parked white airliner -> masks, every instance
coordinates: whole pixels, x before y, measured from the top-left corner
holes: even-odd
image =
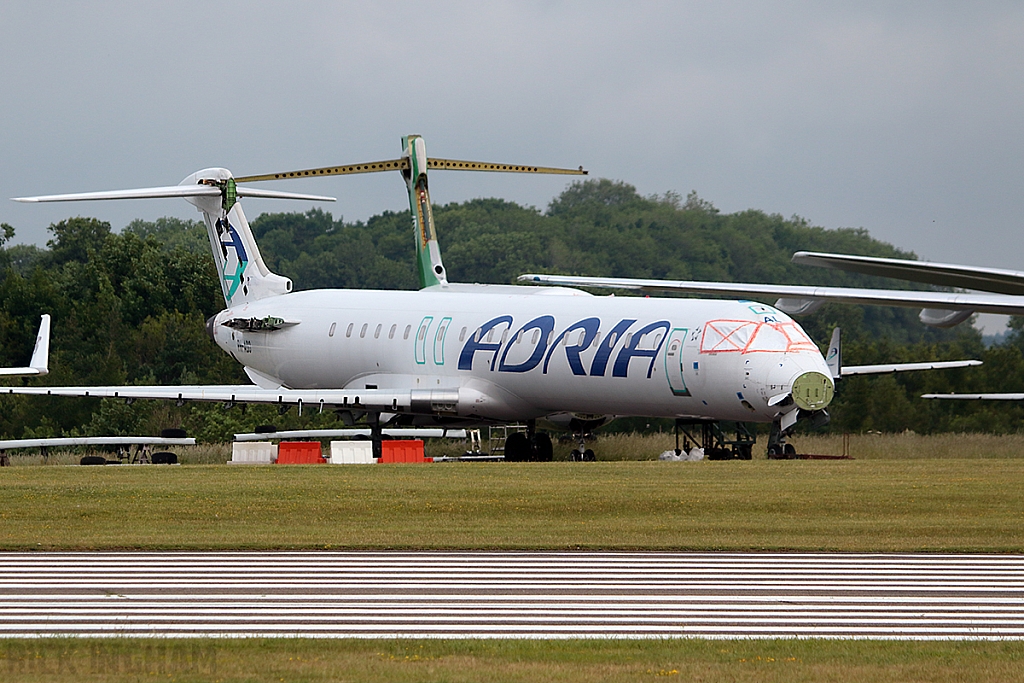
[[[292,281],[268,271],[238,200],[243,197],[324,198],[242,187],[225,168],[204,168],[172,187],[25,198],[29,202],[165,197],[183,197],[203,212],[227,307],[206,323],[212,339],[243,366],[256,386],[10,387],[8,393],[54,395],[268,403],[367,413],[378,433],[383,422],[534,421],[554,414],[638,416],[775,423],[769,448],[781,449],[785,435],[802,415],[821,421],[833,396],[837,368],[830,369],[818,348],[795,321],[773,306],[747,301],[594,296],[575,289],[449,283],[437,248],[426,181],[427,169],[570,172],[426,158],[422,137],[403,137],[404,156],[393,161],[245,178],[255,180],[400,169],[409,187],[422,287],[419,291],[330,290],[292,291]],[[509,441],[508,459],[550,459],[550,440]]]

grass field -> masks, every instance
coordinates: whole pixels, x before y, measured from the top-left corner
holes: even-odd
[[[580,641],[467,640],[335,641],[287,639],[273,640],[52,640],[26,641],[0,640],[0,677],[10,682],[79,681],[267,681],[452,682],[601,682],[674,680],[757,682],[843,681],[848,683],[921,681],[944,682],[979,681],[998,683],[1020,681],[1024,665],[1024,644],[1013,642],[907,642],[792,640],[705,641],[700,640]]]
[[[614,435],[600,439],[595,449],[617,462],[528,464],[480,463],[374,466],[240,466],[187,464],[179,467],[13,467],[0,469],[0,550],[110,549],[626,549],[1024,552],[1024,437],[867,435],[850,439],[851,461],[647,462],[674,444],[668,434],[640,439]],[[737,681],[1018,681],[1024,679],[1024,642],[915,642],[804,640],[529,641],[515,640],[76,640],[0,640],[0,680],[7,681],[470,681],[605,681],[672,680]],[[230,457],[228,447],[208,446],[181,452],[185,463],[219,463]],[[842,438],[803,437],[795,441],[803,452],[842,454]],[[77,462],[78,453],[48,457],[48,464]],[[40,456],[14,456],[15,465],[42,464]]]
[[[450,463],[429,465],[307,466],[55,467],[0,468],[0,549],[418,549],[625,549],[1024,552],[1024,458],[920,459],[825,461],[522,463]]]

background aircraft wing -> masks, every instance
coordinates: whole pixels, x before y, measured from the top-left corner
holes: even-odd
[[[834,302],[852,304],[885,305],[951,311],[979,312],[1018,315],[1024,314],[1024,298],[1001,294],[917,291],[813,286],[712,282],[677,280],[590,277],[534,274],[525,274],[518,277],[519,282],[571,286],[731,296],[756,296],[779,297],[778,308],[789,313],[797,314],[814,312],[807,304],[815,302]]]
[[[957,360],[952,361],[917,362],[909,363],[850,366],[843,366],[840,373],[843,377],[856,375],[879,374],[910,371],[958,368],[982,365],[982,360]]]
[[[130,386],[122,386],[34,387],[0,387],[0,393],[27,395],[136,399],[155,399],[233,403],[258,403],[288,405],[315,405],[348,406],[360,409],[395,411],[411,408],[413,392],[408,390],[314,390],[264,389],[251,385],[193,385],[171,386]]]
[[[0,450],[27,448],[50,447],[64,447],[88,445],[124,446],[133,445],[166,445],[170,446],[181,445],[195,445],[197,441],[193,437],[175,438],[127,436],[128,437],[61,437],[29,439],[0,440]]]
[[[989,393],[967,394],[928,394],[922,395],[922,398],[929,399],[949,399],[972,400],[996,400],[1019,401],[1024,400],[1024,393]]]
[[[1024,295],[1024,272],[967,266],[897,259],[800,251],[792,256],[793,263],[823,267],[864,274],[951,287],[964,288],[1010,295]]]

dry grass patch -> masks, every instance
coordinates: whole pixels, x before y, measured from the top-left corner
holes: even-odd
[[[145,680],[203,681],[357,681],[364,682],[445,681],[449,682],[510,681],[552,681],[572,683],[679,680],[797,682],[804,681],[984,681],[992,683],[1019,681],[1024,659],[1024,644],[1016,642],[919,642],[788,640],[711,641],[705,640],[575,640],[553,641],[509,640],[312,640],[308,639],[176,640],[128,639],[88,640],[49,639],[34,641],[0,640],[0,676],[12,683],[36,683],[71,680],[104,683]]]

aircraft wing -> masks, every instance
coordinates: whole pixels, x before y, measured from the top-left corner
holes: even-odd
[[[190,437],[180,438],[146,437],[61,437],[30,439],[0,440],[0,450],[27,448],[76,446],[87,445],[106,445],[110,446],[123,445],[196,445],[195,439]]]
[[[982,365],[982,360],[958,360],[952,361],[918,362],[908,363],[850,366],[843,366],[840,373],[843,377],[856,375],[879,374],[910,371],[958,368]]]
[[[792,256],[793,263],[823,267],[864,274],[951,287],[964,288],[1010,295],[1024,295],[1024,272],[909,260],[813,252],[799,251]]]
[[[802,305],[813,302],[828,302],[898,306],[927,309],[1019,315],[1024,314],[1024,298],[1010,295],[977,293],[916,291],[793,285],[784,285],[645,279],[588,277],[536,274],[525,274],[518,277],[519,282],[569,286],[687,293],[711,295],[780,297],[778,308],[796,314],[813,311]]]
[[[30,395],[135,399],[156,399],[229,403],[257,403],[287,405],[319,405],[344,406],[362,410],[380,410],[389,411],[410,410],[417,392],[406,390],[300,390],[280,389],[270,390],[251,385],[193,385],[171,386],[122,386],[86,386],[68,387],[48,386],[26,387],[0,387],[0,393],[19,395]],[[428,402],[431,397],[424,397]]]
[[[927,399],[949,399],[972,400],[996,400],[1019,401],[1024,400],[1024,393],[980,393],[976,394],[925,394],[920,397]]]

